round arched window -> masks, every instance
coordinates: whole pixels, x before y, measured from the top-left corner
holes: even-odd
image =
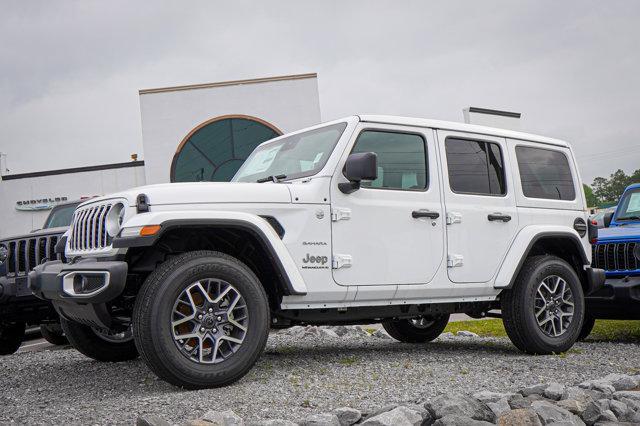
[[[249,155],[259,144],[282,134],[276,127],[255,117],[235,115],[215,118],[198,126],[187,135],[180,144],[172,162],[171,173],[171,182],[216,181],[221,182],[230,180]]]

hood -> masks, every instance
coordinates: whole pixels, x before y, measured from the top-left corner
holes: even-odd
[[[138,194],[146,194],[150,205],[221,203],[291,203],[291,195],[287,184],[262,183],[216,182],[195,182],[193,183],[175,183],[151,185],[139,187],[102,197],[94,198],[81,205],[83,206],[110,199],[119,198],[127,198],[129,206],[135,206]]]
[[[22,239],[32,238],[50,235],[59,235],[63,234],[67,231],[68,227],[58,227],[54,228],[42,229],[20,235],[12,236],[5,238],[4,237],[0,238],[0,241],[6,241]]]
[[[598,230],[598,241],[603,241],[636,240],[640,240],[640,223],[635,223],[621,226],[617,226],[606,228],[602,228]]]

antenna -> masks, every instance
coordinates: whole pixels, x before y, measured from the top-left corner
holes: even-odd
[[[6,157],[7,159],[7,154],[2,152],[0,152],[0,175],[10,172],[10,171],[7,166],[7,162]],[[4,156],[4,168],[2,160]]]

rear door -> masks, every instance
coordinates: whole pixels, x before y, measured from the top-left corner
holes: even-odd
[[[475,134],[439,130],[437,134],[443,161],[444,196],[446,209],[447,255],[448,276],[453,283],[484,283],[493,279],[518,229],[518,218],[509,157],[506,140],[502,138]]]

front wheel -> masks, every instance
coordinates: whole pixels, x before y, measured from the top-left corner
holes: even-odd
[[[21,345],[25,334],[25,323],[0,323],[0,355],[9,355],[15,353]]]
[[[565,352],[576,342],[582,328],[584,312],[584,298],[581,284],[575,271],[566,261],[554,256],[545,255],[527,258],[512,288],[504,291],[501,295],[501,305],[503,321],[507,334],[515,346],[524,352],[532,354],[548,354]]]
[[[98,361],[107,362],[119,362],[131,360],[138,357],[138,353],[133,338],[131,328],[123,332],[105,332],[94,329],[88,326],[61,318],[61,326],[70,344],[78,351],[86,356]]]
[[[438,337],[442,333],[449,321],[450,314],[427,317],[421,317],[410,319],[396,319],[386,320],[381,323],[383,327],[391,337],[399,341],[407,343],[423,343],[431,341]]]
[[[135,340],[141,355],[151,370],[161,378],[172,384],[190,389],[225,386],[238,380],[250,370],[261,354],[266,344],[270,326],[270,314],[267,296],[259,280],[247,266],[231,256],[214,251],[196,251],[183,254],[165,262],[147,278],[137,298],[133,316]]]

